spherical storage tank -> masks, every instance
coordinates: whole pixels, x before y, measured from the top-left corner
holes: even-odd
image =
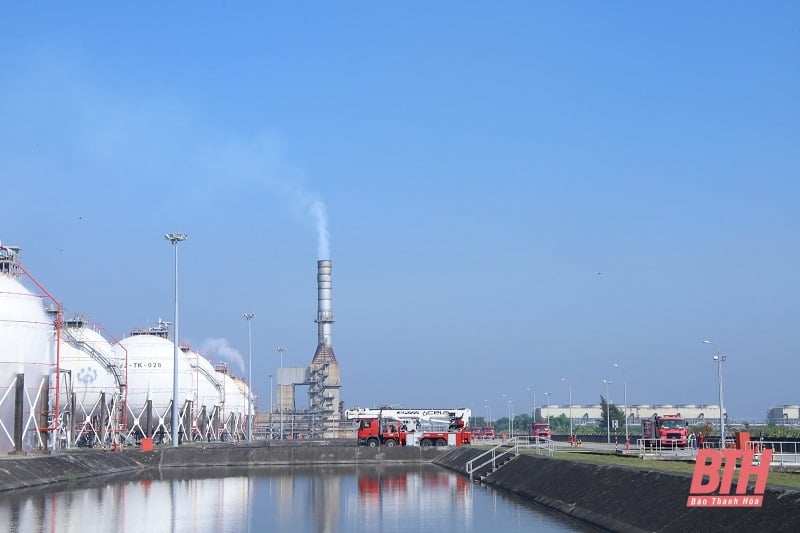
[[[12,273],[0,272],[0,398],[10,391],[0,406],[0,416],[6,428],[14,428],[14,393],[8,389],[14,388],[17,374],[22,373],[25,377],[25,386],[28,392],[27,397],[34,399],[43,379],[54,370],[53,323],[44,310],[40,297],[33,294],[20,283]],[[4,432],[0,432],[0,453],[6,453],[13,450],[13,441]],[[27,431],[23,449],[32,449],[36,444],[30,437],[31,432]],[[30,408],[26,399],[25,411],[26,421]]]
[[[124,383],[124,357],[120,357],[114,350],[109,342],[96,330],[79,318],[76,318],[65,322],[61,334],[61,346],[59,358],[60,368],[68,373],[72,391],[75,395],[76,405],[76,415],[84,415],[90,412],[99,400],[102,393],[106,393],[106,401],[108,405],[120,391],[119,377]],[[68,398],[67,383],[62,382],[60,401],[60,405],[66,405]],[[76,422],[81,420],[77,417]]]
[[[223,386],[223,401],[222,408],[223,422],[227,422],[232,418],[240,420],[242,415],[247,415],[247,409],[246,394],[244,390],[246,386],[242,380],[233,377],[226,372],[217,372],[217,376],[219,376]]]
[[[166,330],[158,329],[150,333],[134,332],[113,347],[118,356],[124,356],[122,346],[127,350],[128,371],[127,414],[129,427],[133,427],[135,418],[139,417],[144,411],[148,400],[152,400],[153,417],[165,417],[171,401],[173,392],[174,344],[166,338]],[[194,400],[194,374],[188,356],[182,351],[178,349],[178,370],[177,405],[179,410],[183,409],[186,400]]]
[[[195,382],[195,387],[194,408],[196,415],[199,411],[204,406],[209,417],[215,406],[219,406],[222,401],[222,382],[221,375],[215,372],[213,365],[203,356],[191,349],[184,349],[185,353],[192,368]]]

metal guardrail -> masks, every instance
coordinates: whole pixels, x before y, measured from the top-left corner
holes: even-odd
[[[555,442],[550,439],[532,436],[517,436],[509,439],[498,444],[489,450],[467,462],[466,469],[471,481],[473,480],[473,473],[482,468],[491,464],[493,470],[497,468],[499,459],[510,455],[515,456],[519,455],[521,449],[530,449],[535,450],[539,454],[546,454],[550,456],[554,454],[555,446]],[[476,462],[483,459],[483,462],[476,464]]]
[[[475,471],[491,464],[493,469],[497,467],[498,460],[506,456],[515,456],[519,455],[519,445],[517,437],[513,437],[497,445],[469,461],[466,463],[466,470],[470,477],[470,481],[473,481],[473,474]],[[476,465],[478,460],[484,461]]]
[[[783,466],[788,465],[795,466],[800,464],[800,442],[768,441],[759,440],[755,441],[752,440],[747,442],[747,447],[757,453],[765,449],[771,449],[772,453],[771,466]]]
[[[518,447],[520,448],[536,450],[536,453],[540,455],[545,454],[552,456],[555,450],[555,443],[553,440],[541,437],[533,436],[520,436],[518,437],[514,437],[518,439]]]

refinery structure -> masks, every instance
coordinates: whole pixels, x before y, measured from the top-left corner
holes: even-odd
[[[133,329],[125,338],[117,339],[102,327],[80,315],[64,316],[63,305],[23,268],[19,260],[20,247],[0,245],[0,453],[15,453],[86,446],[111,446],[140,443],[144,439],[176,445],[186,439],[208,441],[244,440],[252,433],[277,438],[286,418],[285,438],[300,434],[307,436],[337,436],[341,430],[340,374],[331,342],[331,264],[329,260],[318,261],[318,340],[316,352],[308,368],[280,368],[276,389],[278,401],[258,415],[249,384],[228,371],[228,364],[213,364],[190,345],[171,339],[171,324],[160,320],[156,327]],[[309,409],[299,414],[295,407],[295,386],[308,386]],[[177,420],[177,431],[173,432],[173,420]]]
[[[319,260],[317,264],[317,285],[318,303],[316,320],[318,332],[317,345],[312,361],[308,367],[280,367],[277,372],[277,414],[270,408],[268,418],[259,420],[256,424],[268,427],[266,432],[275,438],[297,438],[301,436],[330,438],[343,436],[351,426],[343,422],[344,406],[340,399],[341,380],[339,366],[335,356],[332,344],[332,325],[334,321],[331,303],[331,260]],[[309,407],[308,411],[300,412],[296,406],[296,390],[297,386],[307,386]]]

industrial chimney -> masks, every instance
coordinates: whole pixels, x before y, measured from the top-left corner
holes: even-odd
[[[318,325],[318,345],[313,359],[311,364],[336,363],[336,359],[333,350],[331,342],[331,331],[334,320],[333,314],[331,308],[331,260],[319,260],[317,277],[318,287],[318,313],[315,321]]]
[[[338,420],[343,416],[343,405],[340,401],[340,393],[341,383],[339,366],[333,351],[331,340],[331,330],[334,320],[331,308],[331,260],[319,260],[317,277],[318,285],[318,311],[316,321],[318,325],[318,343],[313,360],[308,370],[307,382],[309,386],[310,411],[318,416],[318,421],[322,424],[321,433],[323,437],[329,438],[337,437]]]

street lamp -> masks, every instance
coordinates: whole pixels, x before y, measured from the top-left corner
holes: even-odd
[[[282,376],[282,369],[278,376],[278,381],[279,391],[278,398],[280,417],[280,439],[283,440],[284,438],[283,415],[283,390],[281,386]],[[280,368],[283,369],[283,354],[286,348],[282,346],[277,346],[277,350],[280,355]]]
[[[514,426],[513,422],[512,405],[512,400],[510,399],[508,400],[509,412],[509,418],[510,434],[510,438],[513,439],[514,437]]]
[[[248,343],[249,347],[248,366],[248,392],[249,392],[247,400],[248,404],[248,442],[252,442],[252,427],[253,423],[252,402],[252,341],[251,320],[255,317],[255,313],[243,313],[242,316],[247,322],[248,326]]]
[[[168,233],[163,236],[174,246],[174,335],[173,376],[172,407],[172,437],[173,447],[178,447],[178,440],[179,432],[177,396],[178,394],[178,375],[179,329],[178,278],[178,244],[188,238],[188,235],[184,233]]]
[[[274,434],[273,421],[272,417],[274,408],[273,399],[273,374],[269,374],[268,376],[270,379],[270,399],[269,422],[269,438],[272,439]]]
[[[718,345],[710,340],[703,340],[703,344],[710,344],[714,346],[716,354],[712,359],[717,362],[718,370],[719,401],[720,407],[720,432],[721,436],[720,445],[721,449],[725,447],[725,433],[724,416],[723,395],[722,372],[722,363],[727,360],[727,356],[723,355],[720,355]]]
[[[571,439],[573,435],[572,405],[572,390],[571,383],[568,382],[567,378],[563,378],[560,380],[568,385],[569,393],[569,411],[570,433],[569,435]]]
[[[605,379],[601,381],[606,385],[606,399],[607,421],[607,441],[610,445],[610,407],[609,390],[609,386],[613,381]]]
[[[532,422],[535,423],[536,421],[536,394],[534,389],[528,386],[527,390],[532,393]]]
[[[624,392],[624,400],[625,428],[626,444],[628,441],[628,427],[627,394],[627,389],[626,370],[624,366],[618,363],[614,363],[613,366],[616,367],[621,368],[623,372]]]
[[[549,392],[545,392],[544,394],[547,399],[547,408],[548,406],[547,413],[547,419],[548,427],[550,424],[550,401],[551,393]]]

